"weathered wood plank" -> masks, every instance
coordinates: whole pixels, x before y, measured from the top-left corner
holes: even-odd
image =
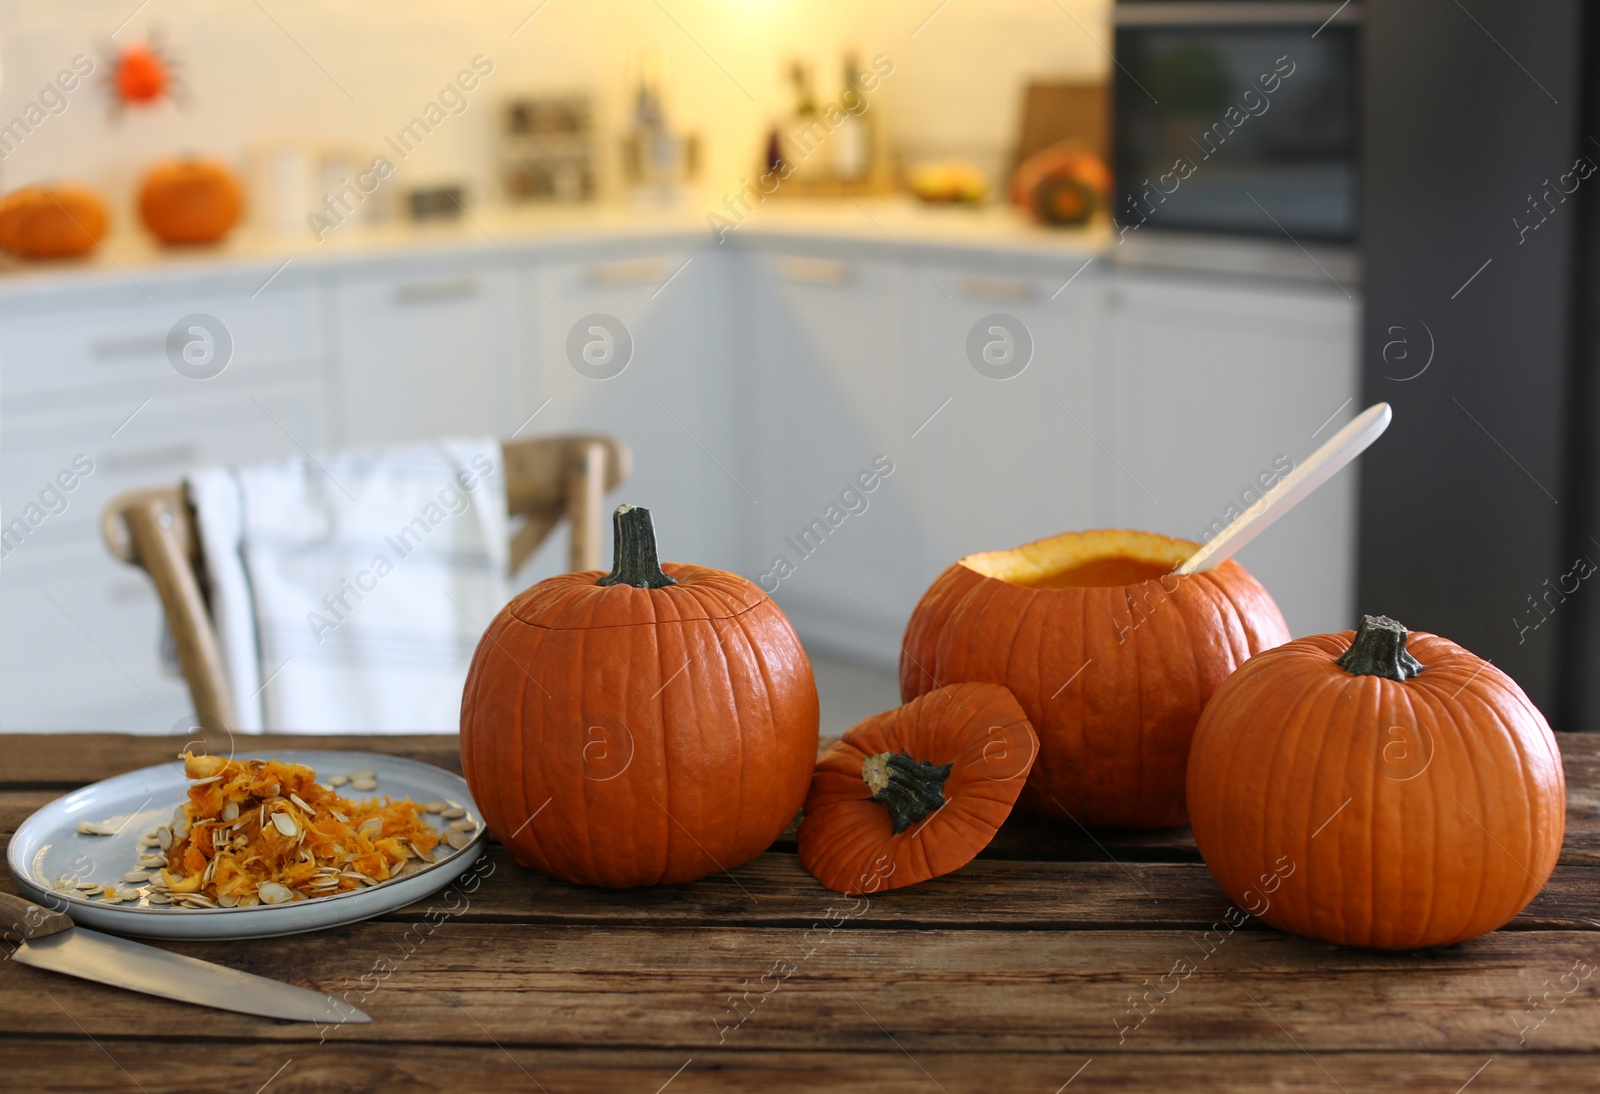
[[[1045,930],[1203,928],[1216,921],[1229,904],[1202,863],[1028,861],[980,858],[959,872],[916,886],[872,897],[869,926],[1041,929]],[[442,906],[469,920],[555,924],[719,926],[734,922],[750,926],[810,926],[834,907],[856,904],[821,887],[804,869],[793,852],[771,851],[732,871],[686,885],[630,890],[608,890],[572,885],[517,866],[503,848],[494,843],[489,851],[493,869],[474,893],[462,899],[439,893],[388,917],[411,922]],[[1600,867],[1561,864],[1537,899],[1507,929],[1600,929]],[[10,874],[0,874],[0,892],[21,893]]]
[[[269,1089],[275,1094],[381,1090],[391,1094],[445,1090],[583,1092],[598,1094],[647,1094],[669,1082],[673,1094],[713,1091],[735,1094],[825,1090],[853,1094],[921,1094],[942,1089],[948,1094],[1020,1090],[1059,1091],[1071,1079],[1071,1090],[1238,1092],[1314,1092],[1395,1089],[1456,1090],[1473,1074],[1472,1092],[1567,1091],[1592,1087],[1596,1057],[1564,1053],[1484,1056],[1442,1053],[1325,1053],[1314,1059],[1296,1050],[1232,1056],[1124,1052],[1095,1055],[917,1053],[913,1059],[896,1050],[779,1054],[738,1051],[553,1051],[510,1047],[503,1051],[467,1046],[208,1044],[197,1057],[186,1042],[159,1044],[103,1040],[100,1052],[80,1038],[16,1042],[4,1045],[8,1080],[15,1079],[16,1089],[55,1094],[135,1088],[178,1092]]]
[[[0,1029],[43,1036],[157,1037],[179,1031],[196,1040],[281,1040],[290,1055],[325,1032],[330,1041],[682,1049],[687,1055],[716,1049],[881,1051],[886,1030],[907,1052],[1281,1052],[1289,1036],[1307,1051],[1517,1052],[1524,1046],[1543,1053],[1600,1049],[1600,976],[1574,979],[1570,994],[1559,983],[1581,961],[1600,965],[1600,938],[1575,932],[1501,932],[1442,953],[1388,954],[1343,950],[1271,932],[931,931],[837,929],[834,934],[758,928],[609,928],[446,922],[433,926],[368,923],[296,938],[212,945],[184,944],[173,949],[333,993],[373,1014],[375,1022],[326,1030],[223,1013],[200,1014],[190,1007],[0,962]],[[1548,1010],[1532,1010],[1529,997],[1551,991]]]
[[[460,774],[458,737],[451,735],[346,736],[205,734],[198,731],[187,735],[147,736],[101,733],[63,734],[0,734],[0,756],[6,759],[0,771],[0,788],[76,788],[123,772],[170,761],[190,741],[202,742],[203,749],[214,754],[264,756],[287,749],[358,750],[398,755],[429,763]]]
[[[791,1052],[549,1051],[435,1044],[431,1046],[208,1044],[190,1060],[191,1043],[157,1044],[105,1040],[99,1053],[81,1041],[43,1040],[5,1046],[6,1070],[29,1092],[76,1094],[89,1086],[206,1091],[253,1091],[269,1081],[273,1094],[310,1094],[325,1091],[550,1091],[584,1091],[596,1094],[647,1094],[668,1081],[674,1094],[698,1091],[769,1094],[773,1091],[839,1091],[843,1094],[925,1094],[929,1091],[1058,1091],[1071,1079],[1073,1091],[1156,1091],[1326,1093],[1337,1083],[1349,1092],[1415,1088],[1453,1091],[1477,1072],[1471,1091],[1574,1091],[1594,1084],[1595,1057],[1568,1053],[1485,1057],[1432,1052],[1329,1052],[1315,1059],[1295,1050],[1220,1056],[1158,1052],[1049,1056],[922,1051],[913,1058],[892,1049],[866,1052]]]

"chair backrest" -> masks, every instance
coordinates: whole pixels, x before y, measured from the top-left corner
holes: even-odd
[[[111,499],[102,516],[102,533],[111,552],[123,561],[147,570],[155,586],[202,729],[230,728],[235,722],[235,707],[216,634],[198,576],[204,564],[195,515],[182,484],[128,491]],[[605,436],[578,435],[503,442],[502,449],[509,515],[523,519],[511,534],[510,561],[513,572],[529,558],[565,516],[570,522],[569,568],[574,571],[600,569],[604,525],[603,494],[623,482],[631,471],[631,453],[625,444]]]

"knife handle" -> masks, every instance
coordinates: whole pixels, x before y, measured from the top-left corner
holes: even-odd
[[[73,920],[64,912],[57,912],[8,893],[0,892],[0,935],[12,940],[22,940],[46,937],[75,927]]]

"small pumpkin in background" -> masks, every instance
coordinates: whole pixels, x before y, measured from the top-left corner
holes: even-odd
[[[796,817],[806,793],[818,748],[819,702],[810,663],[785,615],[760,588],[738,575],[702,566],[659,562],[649,510],[623,505],[614,514],[616,561],[612,573],[582,572],[549,577],[513,599],[489,626],[474,655],[463,695],[460,746],[465,777],[488,825],[520,864],[575,883],[619,888],[685,882],[740,865],[764,851]]]
[[[24,187],[0,199],[0,247],[19,256],[30,258],[59,258],[80,256],[92,250],[105,233],[110,221],[104,201],[92,190],[74,183]]]
[[[1020,705],[1008,690],[995,684],[964,683],[931,691],[905,705],[875,716],[850,729],[817,763],[798,836],[801,863],[827,888],[850,895],[884,891],[918,883],[962,868],[986,846],[1010,813],[1036,756],[1038,740]]]
[[[943,685],[976,680],[1009,687],[1039,736],[1040,753],[1018,804],[1028,812],[1094,826],[1145,828],[1176,826],[1186,822],[1185,781],[1190,742],[1203,709],[1217,686],[1250,657],[1290,638],[1286,623],[1267,591],[1233,560],[1202,573],[1179,577],[1170,572],[1199,547],[1193,542],[1145,532],[1111,530],[1064,534],[1016,548],[966,556],[940,575],[918,603],[906,628],[900,668],[902,699],[909,700]]]
[[[1531,901],[1555,868],[1565,828],[1564,774],[1556,741],[1541,713],[1507,674],[1443,637],[1408,630],[1389,618],[1366,616],[1359,630],[1300,639],[1253,657],[1216,691],[1196,732],[1188,774],[1188,796],[1196,844],[1218,884],[1242,909],[1283,930],[1343,945],[1404,950],[1460,942],[1503,926]]]
[[[243,207],[242,189],[230,169],[216,160],[183,158],[159,162],[147,172],[141,184],[138,202],[141,219],[152,234],[165,243],[178,245],[212,243],[226,235],[239,220]]]

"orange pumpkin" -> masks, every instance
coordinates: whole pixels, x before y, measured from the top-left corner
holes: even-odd
[[[147,228],[159,239],[168,244],[201,244],[218,241],[237,223],[243,208],[242,191],[232,172],[224,165],[213,160],[181,159],[158,163],[144,176],[139,195],[140,215]]]
[[[1040,737],[1040,753],[1019,804],[1029,812],[1095,826],[1145,828],[1181,825],[1187,818],[1184,796],[1189,745],[1201,712],[1216,687],[1250,656],[1288,640],[1287,625],[1268,593],[1236,561],[1181,579],[1170,572],[1198,548],[1193,542],[1145,532],[1096,531],[1061,535],[1016,548],[967,556],[938,576],[912,613],[901,651],[901,693],[908,700],[946,683],[980,681],[1004,685],[1013,692]]]
[[[20,256],[34,258],[76,257],[89,252],[105,234],[109,221],[105,204],[91,189],[70,184],[26,187],[11,193],[0,204],[0,247]]]
[[[1011,811],[1037,753],[1037,737],[1010,691],[994,684],[964,683],[930,692],[897,709],[874,716],[849,730],[817,763],[798,836],[800,861],[825,887],[850,895],[898,889],[961,869],[987,845]]]
[[[687,564],[658,564],[649,510],[622,505],[615,514],[616,563],[612,573],[580,572],[546,579],[514,598],[493,621],[476,650],[464,691],[460,746],[465,776],[488,824],[520,864],[570,881],[612,887],[684,882],[740,865],[765,850],[796,816],[806,792],[817,751],[819,708],[811,665],[786,617],[760,588],[733,573]]]
[[[1389,618],[1367,616],[1359,631],[1303,638],[1254,657],[1216,691],[1197,730],[1187,779],[1195,841],[1218,884],[1242,909],[1281,929],[1344,945],[1396,949],[1459,943],[1501,926],[1523,909],[1548,879],[1560,853],[1565,817],[1564,775],[1556,741],[1542,715],[1508,675],[1443,637],[1407,630]]]

